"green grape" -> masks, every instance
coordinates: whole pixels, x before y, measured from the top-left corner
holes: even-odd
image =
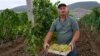
[[[64,52],[69,50],[70,48],[70,46],[66,44],[62,45],[56,44],[54,44],[50,46],[50,49],[57,51]]]

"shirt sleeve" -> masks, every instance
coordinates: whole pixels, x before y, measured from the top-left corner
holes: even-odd
[[[73,18],[72,21],[72,30],[74,31],[79,30],[79,26],[77,21],[76,18]]]
[[[54,32],[56,28],[54,27],[56,27],[55,22],[55,20],[51,25],[50,30],[48,31],[53,32]]]

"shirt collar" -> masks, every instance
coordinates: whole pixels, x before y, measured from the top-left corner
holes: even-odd
[[[66,17],[65,16],[64,20],[65,22],[68,18],[67,14]],[[60,21],[60,15],[58,19],[59,19],[59,23]]]

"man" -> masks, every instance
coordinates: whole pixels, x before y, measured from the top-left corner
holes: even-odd
[[[53,22],[48,33],[47,34],[44,40],[44,49],[48,48],[49,46],[49,42],[51,39],[54,32],[56,33],[57,37],[57,44],[69,44],[71,47],[71,52],[67,55],[70,56],[76,56],[75,44],[79,37],[79,27],[76,19],[75,18],[68,15],[67,16],[68,9],[66,5],[67,4],[62,4],[64,3],[58,5],[58,9],[59,17],[55,20]]]

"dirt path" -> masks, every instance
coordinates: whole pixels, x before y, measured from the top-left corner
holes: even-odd
[[[92,32],[88,30],[84,29],[85,30],[80,30],[81,32],[80,38],[78,42],[77,43],[77,51],[78,49],[77,53],[78,51],[78,56],[100,56],[100,47],[99,47],[95,44],[98,43],[100,44],[100,41],[96,41],[96,39],[99,39],[95,37],[100,37],[100,36],[97,35],[100,35],[96,33],[96,35],[94,34],[92,34]],[[95,41],[94,42],[94,40],[95,40]]]
[[[92,46],[93,50],[96,53],[97,56],[100,56],[100,48],[98,48],[98,46],[96,45],[96,42],[94,42],[94,38],[93,38],[93,35],[94,35],[94,37],[96,37],[96,35],[93,34],[91,34],[91,36],[90,35],[88,35],[89,34],[88,32],[85,32],[87,36],[87,37],[89,39],[91,46]],[[92,36],[92,37],[91,37]]]
[[[20,38],[17,39],[12,42],[9,42],[5,43],[1,46],[0,47],[0,56],[25,56],[26,55],[25,52],[24,48],[25,44],[24,43],[24,39]]]
[[[11,49],[1,54],[0,55],[1,56],[5,56],[9,55],[14,52],[17,51],[24,46],[24,44],[20,44],[14,48]]]

